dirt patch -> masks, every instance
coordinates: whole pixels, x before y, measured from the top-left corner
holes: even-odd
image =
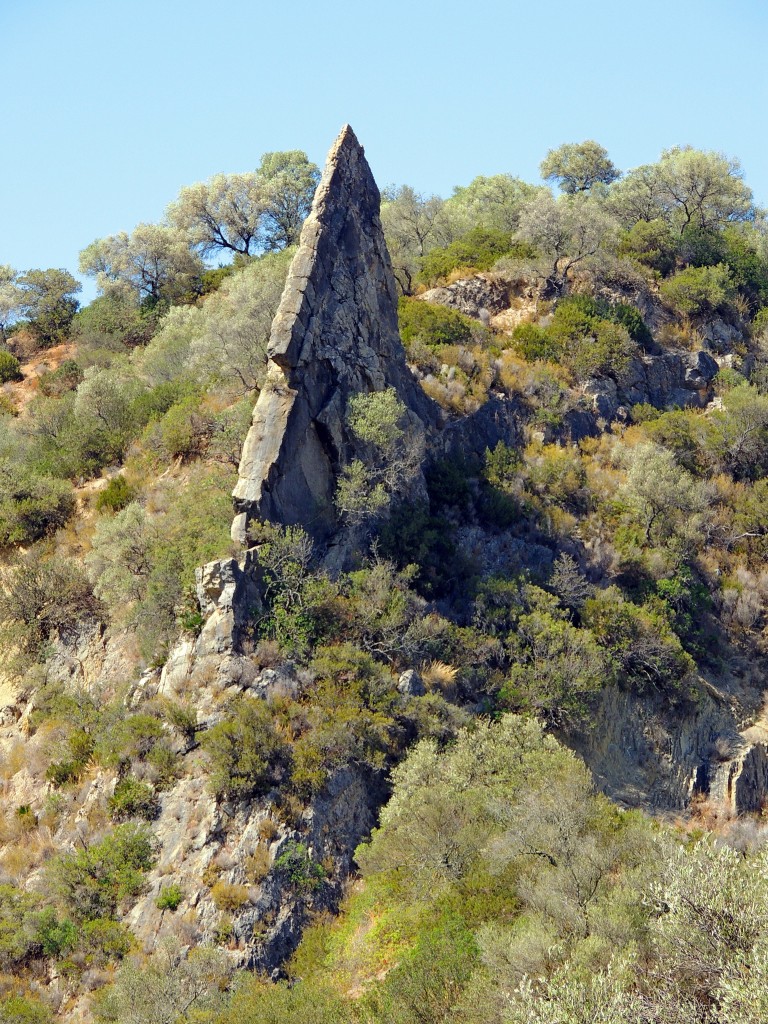
[[[21,370],[25,379],[16,383],[3,384],[2,391],[10,400],[19,413],[23,413],[30,401],[39,393],[40,379],[43,375],[57,369],[64,361],[74,358],[76,351],[76,345],[71,341],[32,353],[28,358],[21,363]],[[18,358],[23,359],[23,354],[19,353]]]

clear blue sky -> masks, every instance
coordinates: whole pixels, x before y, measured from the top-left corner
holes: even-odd
[[[523,4],[517,0],[393,0],[381,5],[355,0],[227,0],[0,0],[0,43],[3,67],[0,175],[0,261],[19,268],[62,266],[75,272],[78,252],[95,238],[159,219],[181,186],[217,173],[253,169],[264,151],[298,148],[320,163],[342,123],[350,121],[364,146],[379,184],[410,183],[420,191],[445,195],[479,174],[507,172],[535,181],[545,151],[564,142],[596,138],[622,169],[657,159],[662,149],[679,143],[720,150],[741,160],[759,204],[768,205],[768,138],[766,134],[768,6],[761,0],[599,0]]]

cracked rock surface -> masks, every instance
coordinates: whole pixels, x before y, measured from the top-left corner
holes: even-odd
[[[409,371],[398,332],[396,288],[379,218],[380,196],[363,150],[348,124],[332,145],[310,214],[304,225],[270,337],[268,373],[242,453],[238,482],[234,492],[236,514],[232,539],[244,543],[249,519],[257,518],[289,525],[301,524],[315,540],[326,540],[337,526],[333,503],[338,470],[355,448],[345,420],[349,396],[394,388],[408,409],[409,429],[420,434],[437,414]]]

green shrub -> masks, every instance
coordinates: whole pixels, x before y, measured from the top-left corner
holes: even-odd
[[[13,544],[29,544],[54,532],[69,521],[76,509],[76,501],[70,484],[62,480],[56,480],[36,474],[21,466],[0,462],[0,547]]]
[[[754,336],[760,336],[768,331],[768,306],[763,306],[757,310],[751,324],[751,331]]]
[[[94,347],[112,347],[116,344],[131,346],[146,343],[151,337],[157,325],[156,317],[146,314],[132,301],[109,295],[104,295],[97,298],[76,313],[72,323],[72,333],[80,344],[84,343]]]
[[[58,958],[67,955],[77,947],[81,932],[76,924],[68,918],[60,919],[55,909],[49,906],[40,911],[34,918],[36,939],[41,945],[43,954],[48,957]]]
[[[583,620],[618,665],[617,679],[639,692],[656,689],[672,699],[688,696],[686,688],[694,663],[690,656],[686,653],[663,611],[650,604],[641,607],[624,600],[616,587],[611,587],[584,602]]]
[[[95,503],[96,510],[100,512],[106,511],[113,512],[120,511],[133,501],[136,495],[135,489],[129,484],[123,475],[117,475],[111,479],[105,488],[98,493]]]
[[[286,746],[276,733],[271,712],[264,702],[248,697],[241,697],[232,702],[225,719],[215,725],[202,736],[202,745],[209,760],[209,785],[217,796],[238,799],[266,792],[277,779],[279,770],[286,760]]]
[[[293,888],[302,893],[307,893],[317,890],[322,884],[326,876],[326,872],[322,866],[312,860],[305,845],[297,842],[288,842],[283,852],[275,861],[274,867],[276,871],[283,872],[288,878]]]
[[[401,337],[406,346],[411,342],[417,340],[430,347],[445,345],[468,345],[472,343],[474,325],[470,319],[459,312],[444,306],[434,305],[414,298],[402,297],[398,305],[398,315]]]
[[[624,303],[618,303],[611,309],[611,318],[626,329],[632,341],[642,346],[646,347],[652,344],[653,340],[652,334],[645,323],[639,310],[634,306]]]
[[[172,912],[176,911],[185,898],[185,894],[178,884],[173,883],[170,885],[164,886],[161,890],[155,901],[156,908],[162,911],[168,910]]]
[[[31,550],[20,557],[7,569],[3,587],[0,591],[0,634],[12,649],[16,646],[24,656],[37,656],[46,642],[56,633],[63,639],[73,635],[79,623],[86,619],[98,618],[102,610],[91,589],[89,581],[76,560],[57,556],[46,558],[38,550]]]
[[[144,876],[154,863],[156,842],[146,825],[123,824],[118,826],[102,840],[83,850],[58,856],[46,866],[45,876],[48,886],[58,894],[79,922],[114,916],[120,906],[139,895],[144,885]]]
[[[0,1024],[53,1024],[54,1017],[51,1008],[32,997],[14,995],[0,999]]]
[[[116,821],[123,821],[130,818],[142,818],[149,821],[156,817],[159,809],[159,801],[152,787],[131,776],[127,776],[118,783],[112,796],[108,802],[111,817]]]
[[[201,409],[201,402],[198,396],[192,395],[173,405],[165,414],[156,427],[160,450],[166,458],[187,458],[201,453],[209,437],[213,428],[212,418]]]
[[[71,760],[50,763],[45,773],[45,778],[53,784],[56,788],[60,788],[72,782],[78,781],[81,777],[86,767],[83,762]]]
[[[78,947],[84,957],[86,965],[90,967],[105,967],[108,963],[122,960],[135,945],[135,940],[129,929],[123,923],[106,918],[97,918],[83,922],[81,926]]]
[[[18,359],[9,352],[0,349],[0,385],[7,382],[23,380],[23,376],[20,370],[20,363]]]
[[[735,295],[735,289],[729,268],[722,263],[715,266],[689,267],[678,272],[663,282],[660,287],[661,296],[672,308],[684,315],[695,317],[722,312],[727,312]]]
[[[526,360],[532,362],[540,360],[545,361],[555,361],[562,355],[563,345],[545,329],[536,324],[529,322],[522,322],[515,327],[512,334],[512,340],[513,348]]]
[[[43,395],[50,397],[59,397],[64,394],[75,389],[83,379],[83,372],[79,364],[74,360],[64,360],[56,370],[42,374],[39,382],[40,390]]]
[[[510,234],[504,231],[479,227],[473,229],[461,238],[445,247],[438,247],[430,250],[424,258],[422,270],[418,278],[426,284],[432,284],[440,279],[445,278],[453,271],[460,268],[476,271],[489,271],[501,256],[512,255],[518,258],[530,258],[535,253],[527,243],[513,243]]]
[[[618,254],[633,259],[665,276],[671,273],[675,268],[677,249],[676,240],[666,222],[661,219],[648,221],[639,221],[623,235],[619,245]]]

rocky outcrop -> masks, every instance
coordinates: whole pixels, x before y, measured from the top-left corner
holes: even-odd
[[[272,330],[268,350],[269,363],[266,381],[255,408],[253,422],[244,445],[234,497],[236,512],[232,539],[244,544],[250,518],[300,525],[317,540],[326,540],[337,525],[333,502],[339,468],[354,455],[355,442],[346,424],[347,402],[352,395],[394,388],[406,406],[414,442],[437,417],[433,406],[410,375],[398,331],[395,283],[379,217],[380,196],[363,151],[350,126],[345,126],[331,149],[308,219],[305,223]]]
[[[433,288],[417,296],[420,300],[454,309],[467,316],[489,323],[492,317],[510,308],[511,288],[510,283],[495,275],[477,274],[470,278],[458,280],[449,285]]]
[[[195,573],[197,598],[204,621],[197,646],[199,651],[209,654],[227,653],[239,648],[243,630],[253,615],[261,606],[260,592],[257,584],[258,568],[252,553],[247,551],[242,564],[233,558],[215,561],[197,569]]]

